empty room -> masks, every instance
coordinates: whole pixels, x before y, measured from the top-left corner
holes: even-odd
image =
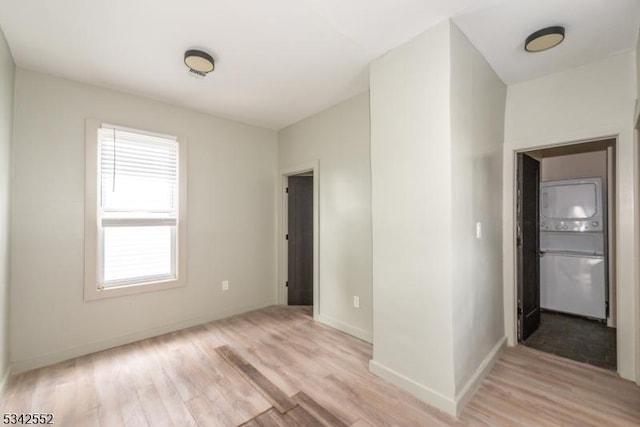
[[[8,0],[0,2],[0,417],[2,425],[117,426],[562,426],[640,426],[640,2],[636,0],[405,0],[150,1]]]

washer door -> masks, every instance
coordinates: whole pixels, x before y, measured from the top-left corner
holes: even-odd
[[[550,310],[601,319],[606,319],[605,286],[605,266],[604,257],[562,253],[545,253],[540,259],[541,301],[541,307]]]

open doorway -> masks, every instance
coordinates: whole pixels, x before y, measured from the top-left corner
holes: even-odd
[[[616,342],[615,271],[615,199],[615,138],[518,153],[517,171],[516,236],[517,258],[517,298],[518,310],[517,323],[518,341],[522,344],[561,356],[613,370],[617,368]]]

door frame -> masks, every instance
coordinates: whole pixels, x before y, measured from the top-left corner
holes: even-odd
[[[517,194],[517,154],[532,151],[609,139],[615,139],[615,211],[616,223],[615,236],[608,236],[615,239],[616,253],[620,254],[624,250],[628,250],[628,243],[623,249],[621,235],[623,229],[621,221],[621,214],[628,215],[628,206],[623,206],[623,197],[630,198],[624,191],[624,182],[620,179],[622,174],[629,173],[621,168],[621,156],[628,154],[623,152],[620,139],[628,135],[622,135],[622,132],[608,132],[598,136],[561,142],[549,141],[545,144],[538,144],[532,141],[528,144],[519,144],[517,149],[509,149],[509,144],[505,144],[504,158],[505,170],[510,166],[510,179],[504,179],[503,188],[505,195],[509,195],[511,199],[505,197],[503,208],[504,221],[503,236],[504,278],[505,330],[509,346],[519,345],[517,337],[517,267],[517,253],[516,238],[517,214],[516,210]],[[629,362],[633,363],[640,355],[624,341],[639,332],[632,322],[619,322],[616,329],[617,345],[618,373],[625,378],[633,380],[628,373]],[[623,295],[629,292],[620,292],[620,283],[624,278],[621,273],[628,272],[629,265],[622,265],[621,261],[622,257],[615,258],[616,296],[619,318],[621,316],[632,319],[639,314],[640,307],[633,304],[633,312],[621,313],[629,307],[620,303]],[[626,223],[633,222],[633,245],[632,252],[635,252],[635,245],[637,233],[638,213],[636,207],[637,201],[633,200],[633,218],[628,219]],[[636,276],[638,269],[634,264],[633,269],[633,286],[637,290]],[[638,180],[636,166],[634,161],[633,169],[634,183]],[[621,355],[626,360],[627,366],[621,366]]]
[[[640,248],[640,102],[636,102],[635,125],[633,136],[633,145],[634,151],[633,155],[634,163],[633,175],[634,183],[634,232],[634,241],[636,249]],[[634,323],[636,324],[635,369],[636,376],[635,381],[638,386],[640,386],[640,267],[636,259],[636,267],[634,279],[635,289],[635,312]]]
[[[280,169],[278,175],[278,220],[277,233],[278,251],[277,292],[276,296],[278,304],[288,305],[288,290],[286,285],[288,272],[288,250],[286,236],[288,228],[288,218],[287,189],[289,176],[312,172],[313,176],[313,287],[313,315],[314,319],[320,315],[320,280],[319,267],[320,259],[319,255],[320,243],[319,226],[320,222],[319,213],[319,160],[313,160],[307,162]]]

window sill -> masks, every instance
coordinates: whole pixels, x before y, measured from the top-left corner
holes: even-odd
[[[90,301],[129,295],[133,295],[142,293],[158,291],[185,286],[186,282],[182,279],[173,279],[161,281],[132,284],[108,288],[98,289],[95,284],[91,288],[85,287],[84,298],[85,301]]]

